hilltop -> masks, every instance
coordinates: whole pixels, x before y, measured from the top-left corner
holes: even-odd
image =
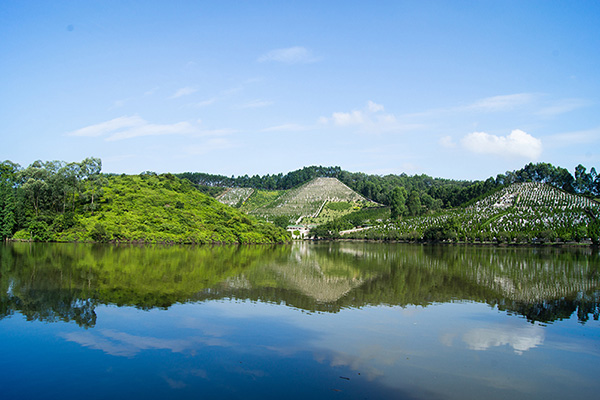
[[[249,214],[271,221],[282,217],[289,222],[299,222],[317,218],[320,214],[329,210],[348,211],[357,210],[366,207],[379,205],[369,200],[357,193],[335,178],[327,177],[318,177],[298,187],[289,190],[272,192],[260,191],[255,191],[249,196],[246,188],[230,189],[224,194],[240,194],[230,201],[226,196],[220,196],[220,201],[224,202],[237,203]]]

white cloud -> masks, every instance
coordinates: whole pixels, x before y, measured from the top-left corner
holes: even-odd
[[[535,160],[539,158],[542,152],[542,144],[541,140],[534,137],[521,130],[515,129],[507,136],[498,136],[482,132],[474,132],[465,136],[461,142],[464,147],[473,152],[483,154],[490,154],[513,157],[523,157],[531,160]]]
[[[376,103],[370,100],[367,103],[367,107],[368,111],[373,112],[377,112],[382,111],[384,110],[384,106]]]
[[[176,135],[216,136],[230,133],[234,131],[224,129],[214,130],[209,130],[201,129],[200,124],[193,124],[186,121],[169,124],[154,124],[150,123],[138,116],[124,116],[115,119],[86,127],[66,134],[70,136],[93,137],[98,137],[103,136],[108,141],[114,141],[138,137],[151,136]]]
[[[317,58],[313,56],[309,50],[303,47],[295,46],[296,47],[285,48],[272,50],[258,58],[258,62],[268,62],[272,61],[276,62],[280,62],[288,64],[309,63],[316,62]]]
[[[189,95],[194,93],[198,90],[197,89],[190,87],[185,87],[177,90],[173,95],[168,98],[173,99],[178,98],[180,97]]]
[[[515,353],[520,355],[524,352],[543,344],[544,340],[544,332],[539,326],[535,326],[522,328],[510,328],[500,327],[475,329],[470,331],[463,335],[463,340],[472,350],[483,351],[487,350],[492,347],[496,347],[506,345],[512,347]]]
[[[356,110],[347,113],[345,112],[333,112],[331,119],[335,125],[342,126],[357,125],[364,124],[366,120],[366,116],[364,112]]]
[[[360,110],[355,110],[348,112],[336,112],[332,113],[331,117],[319,117],[319,124],[327,124],[331,123],[335,126],[340,127],[354,127],[363,132],[370,133],[379,133],[397,131],[403,131],[411,129],[418,129],[422,125],[414,124],[403,124],[398,121],[395,115],[388,113],[384,113],[384,106],[373,102],[374,101],[368,101],[364,109]]]

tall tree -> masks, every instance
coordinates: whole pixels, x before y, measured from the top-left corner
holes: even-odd
[[[9,161],[5,161],[0,164],[0,240],[4,240],[12,236],[13,230],[16,223],[16,206],[15,195],[16,175],[19,169],[19,165]]]
[[[24,170],[20,171],[19,177],[23,182],[21,188],[25,194],[26,197],[33,207],[36,216],[40,215],[40,210],[43,206],[44,202],[48,197],[50,188],[47,182],[49,175],[49,173],[41,161],[36,161]]]
[[[410,195],[406,204],[407,206],[408,211],[409,215],[413,216],[417,216],[421,214],[422,208],[420,199],[419,194],[416,190],[413,190]]]
[[[392,190],[390,201],[390,219],[396,219],[401,216],[405,214],[406,210],[406,189],[403,187],[397,187]]]

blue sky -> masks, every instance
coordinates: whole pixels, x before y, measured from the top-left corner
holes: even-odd
[[[0,1],[0,160],[10,160],[26,166],[38,159],[76,161],[92,156],[102,158],[104,172],[124,173],[197,171],[228,175],[283,173],[310,165],[337,166],[353,172],[422,174],[455,179],[482,179],[535,162],[548,162],[573,170],[577,164],[600,167],[600,1],[88,1]]]

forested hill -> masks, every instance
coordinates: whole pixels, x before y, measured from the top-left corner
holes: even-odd
[[[411,195],[429,210],[454,207],[475,201],[487,194],[513,183],[532,182],[546,183],[570,193],[584,194],[590,196],[600,196],[600,176],[593,167],[588,173],[584,166],[578,165],[573,176],[567,169],[547,163],[530,163],[519,170],[506,172],[482,181],[470,181],[435,178],[425,175],[372,175],[359,172],[344,171],[339,167],[310,166],[284,174],[230,177],[201,173],[188,172],[176,175],[198,185],[210,188],[221,187],[245,187],[266,190],[287,190],[301,185],[318,177],[335,177],[352,189],[369,199],[382,204],[390,205],[394,188],[405,188],[406,196]]]
[[[80,163],[37,162],[22,170],[15,163],[5,162],[0,164],[0,231],[2,239],[8,238],[43,241],[73,241],[167,243],[280,243],[290,240],[289,234],[282,229],[244,214],[240,211],[222,204],[213,198],[198,191],[190,182],[168,174],[145,173],[138,175],[115,175],[109,176],[100,174],[101,163],[99,159],[87,159]]]
[[[233,176],[229,177],[222,175],[197,172],[188,172],[177,174],[176,175],[181,178],[187,179],[198,185],[224,187],[245,187],[266,190],[287,190],[298,186],[318,177],[338,177],[342,171],[340,167],[309,166],[286,174],[281,173],[272,175],[268,174],[263,176],[255,175],[251,177],[245,175],[237,177]]]

